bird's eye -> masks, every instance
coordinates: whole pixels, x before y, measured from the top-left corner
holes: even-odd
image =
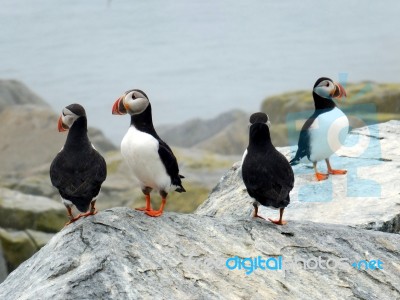
[[[135,93],[132,93],[132,99],[136,99]]]
[[[329,82],[327,82],[326,85],[326,87],[329,87]]]

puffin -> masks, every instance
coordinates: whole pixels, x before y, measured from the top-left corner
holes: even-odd
[[[146,206],[142,208],[136,208],[136,210],[143,211],[149,216],[154,217],[158,217],[162,215],[166,202],[167,196],[170,191],[175,191],[181,193],[186,191],[182,185],[181,179],[184,178],[179,172],[178,162],[170,147],[158,135],[153,125],[151,104],[148,97],[142,90],[136,89],[132,89],[127,91],[114,102],[112,110],[112,115],[122,115],[129,114],[131,118],[130,126],[121,143],[121,154],[139,183],[146,200]],[[151,199],[150,194],[153,190],[159,193],[162,200],[159,210],[153,210],[151,206]]]
[[[249,144],[243,156],[242,163],[242,178],[248,193],[255,200],[253,204],[254,208],[254,212],[253,217],[264,218],[258,215],[258,208],[260,204],[274,209],[279,209],[280,213],[278,220],[268,219],[273,223],[279,225],[283,225],[287,223],[283,218],[284,210],[290,202],[290,198],[289,194],[294,185],[294,176],[292,168],[285,156],[278,151],[272,143],[269,128],[270,124],[268,116],[262,112],[257,112],[250,116]]]
[[[313,114],[309,117],[302,127],[299,135],[298,148],[294,158],[290,162],[291,165],[296,165],[302,161],[312,161],[316,178],[319,181],[327,179],[329,175],[339,175],[346,174],[348,170],[333,169],[328,158],[339,149],[343,145],[349,130],[349,122],[346,116],[336,105],[333,99],[340,99],[346,96],[346,92],[342,85],[326,77],[321,77],[315,82],[312,95],[314,100],[315,110]],[[325,160],[329,174],[318,173],[317,162]]]
[[[68,135],[64,146],[56,156],[52,162],[50,168],[50,177],[52,185],[58,189],[62,202],[66,207],[69,220],[66,224],[66,226],[74,222],[80,218],[96,214],[95,204],[101,188],[102,183],[105,181],[107,174],[106,162],[100,153],[94,148],[89,139],[87,133],[87,119],[85,109],[79,104],[72,104],[64,107],[58,121],[58,132],[68,131]],[[72,211],[72,206],[74,206],[83,214],[74,217]]]

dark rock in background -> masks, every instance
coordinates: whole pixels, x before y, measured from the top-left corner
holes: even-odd
[[[33,105],[43,107],[50,107],[47,103],[32,91],[24,84],[22,82],[15,80],[8,80],[4,79],[0,81],[0,111],[8,107],[18,105]]]
[[[248,114],[239,110],[234,110],[219,115],[212,119],[194,119],[175,126],[173,125],[158,128],[159,135],[168,143],[175,146],[189,148],[201,149],[227,155],[238,154],[242,153],[247,146],[248,140],[247,141],[248,130],[247,126],[248,122]]]
[[[1,242],[0,243],[0,283],[3,282],[8,275],[8,272],[6,262],[4,257],[3,250]]]

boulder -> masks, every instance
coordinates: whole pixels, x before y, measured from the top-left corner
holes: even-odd
[[[0,80],[0,134],[1,138],[0,153],[1,166],[0,171],[0,175],[4,174],[19,173],[51,162],[63,145],[66,138],[66,134],[62,134],[57,131],[57,120],[60,112],[55,113],[49,105],[42,99],[22,83],[16,80]],[[89,127],[88,130],[89,137],[94,145],[102,152],[106,151],[115,150],[116,148],[103,134],[100,130]]]
[[[54,232],[58,232],[64,225],[67,220],[66,215],[65,208],[61,203],[45,197],[29,195],[4,188],[0,188],[0,239],[2,248],[0,254],[0,280],[1,278],[1,271],[2,259],[6,261],[8,271],[12,271],[21,263],[33,255],[38,250],[50,240]]]
[[[233,110],[221,114],[214,118],[205,120],[201,119],[193,119],[178,125],[163,126],[157,129],[160,136],[168,143],[173,146],[197,149],[201,149],[222,154],[235,155],[239,154],[246,145],[246,138],[247,134],[246,127],[242,125],[248,123],[248,114],[240,110]]]
[[[0,135],[2,140],[0,147],[0,156],[2,163],[0,174],[20,173],[30,169],[39,167],[44,164],[49,164],[64,145],[67,135],[66,133],[59,133],[57,129],[57,123],[58,115],[49,107],[26,105],[5,107],[0,113]],[[112,150],[116,147],[98,130],[89,128],[89,137],[100,152]]]
[[[4,258],[8,266],[8,271],[11,272],[16,268],[23,262],[29,258],[49,241],[54,234],[45,233],[33,230],[18,231],[14,230],[6,230],[0,227],[0,239],[2,247],[4,254]]]
[[[400,272],[399,255],[400,240],[396,234],[353,228],[344,225],[320,224],[307,221],[292,221],[286,226],[277,226],[263,220],[222,218],[191,214],[166,213],[160,218],[151,218],[140,212],[125,208],[114,208],[81,220],[65,228],[51,239],[49,243],[28,260],[19,266],[0,286],[0,299],[169,299],[345,299],[396,299],[400,297]],[[254,263],[248,259],[243,266],[241,258],[256,258],[260,263],[259,256],[265,260],[256,270]]]
[[[293,167],[295,175],[295,186],[291,193],[291,202],[285,211],[285,217],[288,221],[301,220],[347,225],[390,232],[400,232],[400,189],[399,182],[400,148],[399,136],[400,130],[400,121],[390,121],[388,122],[364,127],[353,130],[347,138],[344,146],[330,160],[333,167],[348,169],[348,175],[331,176],[325,181],[317,182],[314,176],[312,164],[300,164]],[[248,218],[253,212],[253,199],[248,195],[241,177],[241,162],[237,162],[221,179],[206,201],[196,210],[196,214],[218,217],[239,218]],[[279,215],[276,211],[260,206],[260,216],[275,218]],[[277,149],[290,160],[294,156],[296,148],[284,147]],[[321,172],[326,172],[326,167],[324,161],[318,165]]]
[[[31,229],[46,232],[57,232],[63,227],[67,219],[65,207],[61,203],[45,197],[24,194],[17,191],[11,190],[4,188],[0,188],[0,227],[5,228],[10,228],[20,230]]]
[[[8,274],[7,266],[6,263],[3,252],[1,242],[0,243],[0,283],[4,281]]]
[[[49,105],[42,99],[21,82],[16,80],[9,79],[9,80],[3,78],[0,82],[0,111],[7,107],[17,105],[22,105],[26,104],[39,106],[44,107],[49,107]]]

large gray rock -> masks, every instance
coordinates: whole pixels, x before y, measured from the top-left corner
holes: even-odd
[[[243,124],[248,124],[248,113],[238,110],[233,110],[221,114],[214,118],[205,120],[201,119],[193,119],[178,125],[164,126],[157,129],[159,134],[165,141],[171,145],[181,147],[198,149],[202,149],[218,153],[232,155],[239,154],[246,145],[247,129]]]
[[[64,144],[67,136],[67,133],[59,133],[57,129],[57,123],[58,115],[51,108],[47,107],[27,105],[5,107],[0,113],[0,134],[1,138],[0,153],[1,166],[0,170],[0,174],[9,174],[15,172],[20,173],[30,169],[39,167],[44,164],[51,162]],[[102,152],[112,150],[116,148],[113,144],[106,139],[99,130],[89,128],[89,137],[98,150]]]
[[[0,81],[0,111],[7,107],[17,105],[22,105],[26,104],[44,107],[48,107],[48,104],[21,82],[16,80],[8,80],[4,79]]]
[[[104,211],[69,226],[53,237],[48,244],[11,274],[0,286],[0,299],[216,299],[396,299],[400,297],[400,276],[399,253],[400,241],[398,235],[352,228],[346,226],[294,221],[285,226],[276,226],[268,222],[248,218],[243,220],[224,219],[205,216],[168,213],[157,219],[151,218],[142,213],[125,208],[116,208]],[[256,270],[247,276],[244,270],[230,270],[224,265],[227,259],[234,256],[243,257],[282,258],[284,270]],[[364,264],[359,270],[349,265],[360,260],[381,260],[383,269],[365,270]],[[289,262],[295,260],[306,262],[306,268],[301,262],[290,267]],[[320,267],[315,267],[315,260],[321,262]],[[324,264],[329,260],[329,268]],[[344,262],[339,266],[340,259]]]
[[[57,129],[57,120],[60,112],[55,113],[47,103],[22,83],[15,80],[0,80],[0,135],[1,139],[0,150],[0,158],[1,164],[0,175],[21,172],[40,166],[51,161],[64,144],[66,138],[66,134],[60,134]],[[89,137],[94,145],[101,151],[106,151],[115,150],[116,148],[102,133],[100,130],[88,127]]]
[[[295,185],[291,195],[291,202],[285,211],[285,218],[290,221],[297,220],[306,220],[336,224],[342,224],[390,232],[400,232],[400,183],[399,178],[400,156],[400,121],[392,121],[384,123],[360,128],[353,131],[347,138],[345,146],[337,152],[339,156],[333,156],[331,162],[334,167],[348,169],[348,175],[330,176],[328,180],[320,182],[315,181],[312,164],[301,164],[294,166],[295,180]],[[238,161],[220,181],[208,198],[197,210],[197,214],[219,217],[238,218],[248,218],[253,212],[253,200],[247,193],[241,177],[241,165]],[[260,206],[260,214],[266,217],[276,218],[278,214],[276,211]],[[294,156],[295,150],[288,147],[278,148],[288,159]],[[325,163],[319,163],[320,171],[326,171]]]

